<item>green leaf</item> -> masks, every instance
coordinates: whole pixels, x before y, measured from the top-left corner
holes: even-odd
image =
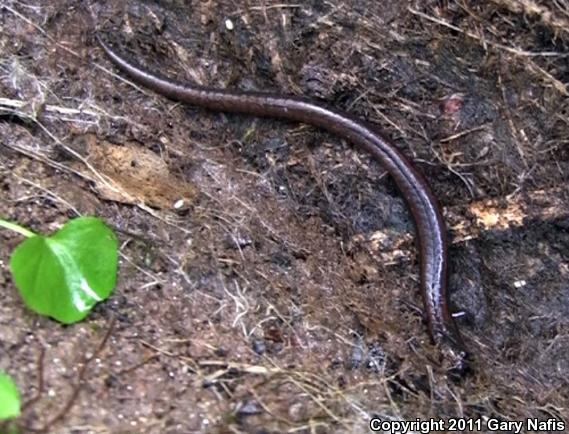
[[[14,382],[11,377],[1,372],[0,373],[0,420],[17,417],[20,415],[20,398],[18,390]]]
[[[100,219],[93,217],[81,217],[68,222],[56,233],[48,237],[36,235],[25,240],[16,248],[11,257],[10,266],[14,281],[27,306],[37,313],[48,316],[67,324],[81,320],[87,315],[96,303],[105,299],[110,295],[116,283],[118,252],[118,245],[116,237],[110,228]]]

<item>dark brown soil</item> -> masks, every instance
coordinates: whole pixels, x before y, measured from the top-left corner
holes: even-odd
[[[86,321],[67,327],[25,309],[6,266],[20,235],[0,230],[0,368],[14,377],[27,404],[17,425],[23,434],[40,428],[53,433],[367,433],[370,417],[397,420],[456,418],[557,421],[569,423],[569,213],[562,205],[553,218],[516,217],[516,225],[469,232],[469,226],[452,224],[451,279],[453,310],[463,312],[457,322],[473,355],[472,374],[453,380],[441,366],[439,352],[431,344],[422,318],[412,221],[403,200],[382,167],[334,137],[303,125],[207,112],[166,100],[125,82],[97,47],[88,2],[55,0],[5,1],[0,10],[0,217],[48,234],[77,214],[100,215],[116,230],[122,245],[119,284],[110,299],[98,305]],[[322,1],[291,2],[255,0],[91,2],[102,37],[126,56],[171,77],[212,86],[288,93],[322,99],[377,124],[426,176],[449,215],[467,223],[475,218],[464,211],[471,203],[488,199],[521,203],[537,192],[569,204],[569,4],[566,0]]]

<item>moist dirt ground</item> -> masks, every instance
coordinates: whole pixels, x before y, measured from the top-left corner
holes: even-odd
[[[10,253],[23,238],[6,230],[0,231],[0,369],[13,376],[22,394],[23,414],[11,427],[22,433],[364,433],[372,416],[389,421],[470,418],[476,431],[491,432],[487,421],[550,421],[544,432],[553,432],[552,421],[569,424],[569,3],[565,0],[324,1],[225,0],[3,1],[0,5],[0,217],[48,234],[78,215],[99,215],[118,233],[121,256],[117,288],[84,321],[67,327],[25,309],[8,269]],[[427,333],[419,288],[419,267],[412,220],[401,195],[382,166],[334,136],[305,125],[211,112],[174,102],[133,85],[113,67],[93,38],[96,29],[104,40],[129,59],[178,80],[216,87],[304,95],[350,112],[376,125],[423,172],[443,206],[450,236],[451,306],[472,357],[472,371],[459,379],[449,375]]]

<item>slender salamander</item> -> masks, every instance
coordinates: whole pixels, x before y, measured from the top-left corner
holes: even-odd
[[[424,177],[398,149],[379,133],[374,126],[349,114],[326,105],[303,97],[212,88],[178,82],[147,70],[126,59],[112,49],[97,35],[98,42],[114,65],[138,83],[170,99],[215,111],[228,112],[254,116],[278,118],[313,125],[335,134],[349,142],[357,148],[365,151],[382,164],[394,180],[410,209],[414,220],[420,253],[420,264],[421,290],[430,334],[434,342],[440,349],[451,370],[462,373],[467,366],[467,354],[456,324],[448,309],[448,271],[447,232],[440,207]]]

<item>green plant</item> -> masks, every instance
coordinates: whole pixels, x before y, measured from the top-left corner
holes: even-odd
[[[86,317],[95,304],[107,298],[115,287],[118,258],[118,244],[115,234],[103,221],[95,217],[81,217],[68,221],[60,230],[49,236],[38,235],[19,225],[0,219],[0,226],[17,232],[27,237],[13,252],[10,261],[10,269],[15,283],[26,305],[32,310],[40,314],[48,316],[67,324],[76,322]]]
[[[0,371],[0,421],[11,418],[19,417],[20,413],[20,396],[17,388],[11,377]]]

